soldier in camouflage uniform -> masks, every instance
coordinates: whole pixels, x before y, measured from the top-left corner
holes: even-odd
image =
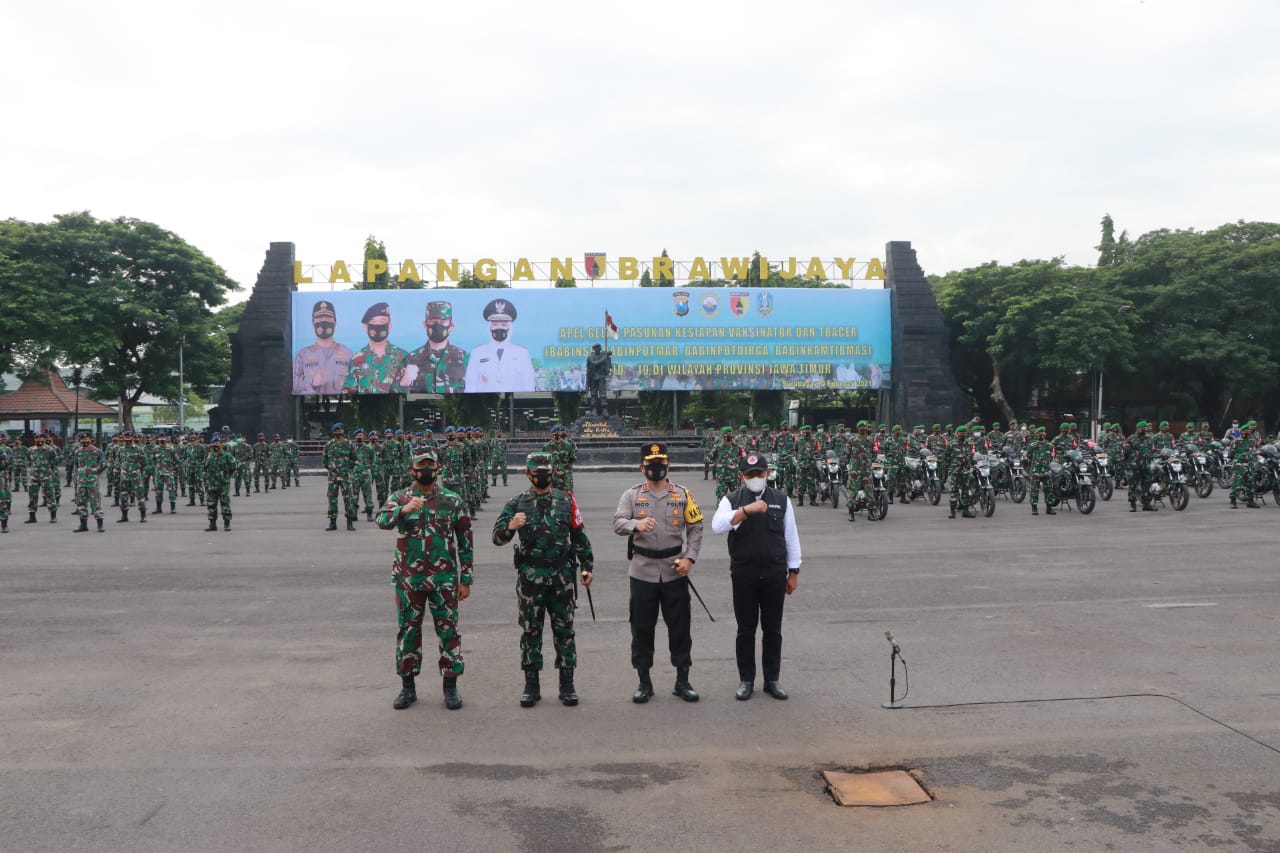
[[[411,471],[416,483],[412,487],[394,492],[378,511],[377,522],[380,528],[397,532],[391,582],[396,590],[398,622],[396,670],[402,681],[402,690],[393,703],[393,709],[405,709],[417,699],[415,679],[421,670],[423,621],[426,611],[431,613],[440,652],[438,665],[443,684],[446,708],[453,710],[463,707],[457,688],[457,677],[465,671],[457,625],[459,603],[468,597],[473,580],[473,544],[471,521],[459,495],[438,485],[439,463],[433,450],[425,450],[414,456]]]
[[[709,429],[703,435],[702,445],[704,460],[704,480],[708,479],[713,466],[713,455],[715,448],[719,442],[718,434]]]
[[[281,481],[283,478],[283,488],[287,489],[289,485],[288,479],[284,475],[286,466],[284,444],[279,434],[274,434],[273,439],[269,447],[269,460],[270,482],[272,489],[277,489],[281,487]]]
[[[11,496],[9,484],[12,473],[12,457],[10,448],[6,442],[0,439],[0,533],[7,533],[11,507]]]
[[[816,442],[809,424],[801,425],[797,448],[796,460],[798,505],[805,506],[805,495],[808,494],[811,507],[816,499],[816,473],[815,469],[816,451]],[[735,466],[735,482],[732,487],[726,490],[726,494],[740,487],[738,473]]]
[[[355,447],[355,460],[352,472],[352,487],[357,503],[363,498],[366,520],[373,521],[373,489],[372,485],[373,469],[376,463],[376,449],[370,444],[366,443],[364,430],[358,428],[353,435]]]
[[[737,471],[741,451],[734,440],[731,427],[726,426],[721,429],[722,440],[716,445],[712,453],[712,460],[716,484],[716,498],[717,502],[727,493],[736,489],[738,480]]]
[[[408,355],[401,383],[408,382],[408,389],[414,393],[459,393],[464,390],[466,373],[469,357],[464,350],[447,341],[454,326],[451,303],[443,301],[427,302],[424,326],[428,335],[428,342]]]
[[[287,485],[291,477],[295,487],[300,486],[299,469],[299,462],[300,452],[297,444],[293,436],[288,436],[285,443],[285,452],[284,456],[285,460],[284,477]]]
[[[354,356],[343,386],[345,392],[361,394],[403,393],[401,384],[408,355],[407,351],[389,342],[388,338],[392,327],[389,307],[386,302],[379,302],[369,307],[361,319],[370,342]]]
[[[236,496],[240,496],[242,484],[246,496],[251,492],[251,465],[253,458],[253,450],[242,434],[230,449],[235,463],[233,482]]]
[[[371,442],[374,448],[376,457],[376,465],[374,469],[374,479],[377,502],[381,507],[385,503],[391,492],[390,485],[390,478],[392,474],[394,445],[393,432],[388,428],[380,438],[376,432],[371,437]]]
[[[168,495],[171,515],[176,511],[177,485],[176,481],[177,459],[174,448],[170,446],[168,436],[160,435],[153,453],[152,462],[154,473],[155,497],[155,514],[162,514],[165,495]]]
[[[1244,496],[1247,508],[1260,508],[1261,504],[1256,500],[1255,484],[1256,480],[1254,467],[1256,463],[1255,437],[1254,432],[1256,426],[1253,421],[1247,421],[1241,428],[1241,436],[1231,448],[1230,455],[1233,462],[1233,477],[1230,492],[1230,505],[1232,509],[1238,508],[1237,497]]]
[[[42,488],[45,494],[44,503],[50,510],[50,523],[55,523],[60,500],[59,480],[57,474],[57,467],[59,460],[58,451],[51,438],[38,434],[35,438],[35,445],[30,454],[31,465],[28,492],[29,497],[28,501],[29,519],[24,523],[36,523],[36,510],[40,504],[39,497]]]
[[[492,485],[496,487],[498,476],[501,475],[503,486],[508,486],[508,473],[507,456],[508,444],[501,430],[497,430],[491,444],[490,465],[490,471],[492,478]]]
[[[1171,432],[1170,425],[1166,419],[1159,422],[1158,431],[1151,437],[1151,442],[1154,455],[1159,455],[1161,451],[1172,447],[1174,442],[1174,437]]]
[[[322,463],[327,470],[328,532],[338,529],[336,523],[339,491],[343,498],[347,531],[354,531],[358,510],[357,498],[353,491],[351,479],[355,463],[355,447],[345,439],[345,429],[342,423],[335,423],[331,429],[332,437],[323,450]]]
[[[216,434],[210,440],[210,451],[203,464],[202,473],[205,486],[208,523],[207,531],[212,532],[217,530],[216,522],[220,503],[224,531],[229,531],[232,515],[230,499],[231,477],[235,467],[235,461],[231,454],[225,450],[220,435]]]
[[[30,455],[30,450],[20,438],[14,440],[9,448],[11,469],[12,487],[14,491],[20,490],[25,491],[28,487],[28,475]]]
[[[252,449],[254,492],[261,492],[261,486],[265,485],[269,492],[271,487],[269,470],[270,464],[270,447],[263,432],[257,435],[257,440]]]
[[[1128,496],[1131,512],[1137,512],[1137,502],[1141,498],[1143,511],[1155,511],[1149,496],[1151,480],[1150,464],[1152,460],[1153,450],[1150,436],[1146,434],[1150,426],[1148,422],[1144,420],[1137,423],[1135,433],[1125,445],[1125,459],[1128,466],[1129,491]]]
[[[554,488],[568,492],[572,492],[574,487],[573,476],[573,466],[576,462],[576,448],[568,436],[567,429],[561,425],[557,425],[552,428],[552,438],[544,447],[542,451],[552,456],[554,468]]]
[[[532,487],[507,501],[494,524],[492,542],[501,547],[519,535],[515,558],[521,639],[521,664],[526,678],[519,705],[531,708],[540,698],[539,673],[543,666],[542,639],[544,616],[549,613],[556,654],[555,665],[560,672],[559,699],[567,706],[579,703],[574,682],[576,655],[574,628],[575,590],[575,566],[580,569],[583,586],[591,586],[594,558],[578,506],[571,494],[552,487],[553,462],[549,453],[532,453],[527,457],[526,472]]]
[[[963,518],[973,518],[977,516],[970,507],[972,498],[969,492],[970,482],[969,474],[972,463],[974,448],[968,439],[968,428],[965,424],[955,428],[955,439],[950,443],[947,459],[948,478],[946,483],[949,494],[949,518],[955,519],[957,507],[963,504]]]
[[[188,478],[188,488],[189,506],[194,506],[197,499],[202,506],[206,501],[206,485],[204,481],[204,464],[209,454],[208,448],[203,444],[199,435],[192,433],[187,444]]]
[[[146,523],[146,500],[142,495],[143,480],[146,463],[145,453],[140,438],[127,433],[121,450],[119,483],[117,492],[122,513],[117,523],[128,522],[129,508],[136,503],[138,508],[140,523]]]
[[[846,504],[850,522],[856,521],[856,510],[859,491],[865,495],[870,493],[870,466],[873,458],[872,445],[869,433],[871,427],[867,421],[861,419],[857,424],[857,434],[845,442],[845,454],[844,458],[847,474],[846,488],[847,492]]]
[[[797,435],[791,431],[789,423],[784,421],[779,427],[779,431],[774,440],[773,449],[775,456],[777,477],[776,484],[778,489],[786,491],[789,497],[793,494],[795,477],[795,463]],[[736,489],[736,485],[728,491]]]
[[[1031,511],[1032,515],[1038,515],[1038,500],[1041,487],[1044,486],[1046,497],[1046,515],[1054,515],[1055,511],[1048,501],[1049,491],[1052,487],[1050,483],[1050,463],[1053,457],[1053,448],[1046,440],[1046,431],[1044,427],[1038,427],[1035,431],[1035,440],[1027,447],[1026,462],[1027,472],[1030,479]]]
[[[99,448],[95,447],[89,434],[83,432],[79,438],[79,446],[72,455],[76,479],[76,508],[81,524],[74,532],[84,532],[88,530],[88,517],[91,513],[95,518],[98,532],[103,532],[104,515],[102,510],[98,479],[105,467],[105,457]]]
[[[734,438],[734,442],[738,447],[741,455],[756,449],[756,443],[754,437],[750,435],[747,424],[740,424],[738,432]]]
[[[438,456],[441,483],[445,489],[459,495],[465,507],[469,508],[468,497],[466,493],[465,466],[465,457],[462,445],[458,440],[459,436],[456,428],[448,425],[445,429],[446,444],[439,449]]]

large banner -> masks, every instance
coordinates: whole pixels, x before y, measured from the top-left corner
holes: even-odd
[[[586,390],[586,362],[596,344],[613,355],[609,390],[657,390],[878,389],[890,387],[891,347],[890,294],[884,290],[829,288],[561,289],[372,290],[293,294],[292,310],[293,394],[302,395],[350,393],[461,393]]]

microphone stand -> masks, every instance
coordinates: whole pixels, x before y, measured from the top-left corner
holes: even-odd
[[[889,702],[880,704],[883,709],[901,709],[905,706],[896,696],[896,661],[902,655],[899,648],[890,631],[886,631],[885,635],[891,646],[891,666],[890,689],[890,698]],[[903,658],[904,666],[904,673],[906,665],[905,658]]]

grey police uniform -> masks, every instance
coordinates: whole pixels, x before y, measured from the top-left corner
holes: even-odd
[[[631,594],[632,665],[644,673],[652,666],[656,621],[660,609],[667,627],[672,664],[679,670],[687,670],[691,665],[690,608],[690,580],[677,574],[673,566],[676,560],[686,558],[696,562],[701,546],[703,531],[702,517],[695,501],[686,489],[669,481],[661,492],[646,482],[624,491],[615,513],[613,527],[618,535],[629,536],[629,570]],[[635,532],[637,521],[652,517],[659,523],[654,530],[646,533]]]

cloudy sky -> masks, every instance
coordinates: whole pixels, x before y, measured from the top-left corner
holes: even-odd
[[[360,258],[366,234],[384,239],[391,258],[544,259],[593,251],[648,257],[666,247],[676,259],[760,251],[769,256],[881,256],[888,240],[912,240],[927,271],[942,272],[988,261],[1063,255],[1073,264],[1092,264],[1103,212],[1134,235],[1160,227],[1208,228],[1237,219],[1280,220],[1280,5],[1272,1],[1099,0],[1095,2],[775,2],[520,3],[51,2],[0,7],[1,216],[40,221],[73,210],[154,220],[205,251],[243,285],[252,286],[269,241],[292,241],[306,264]]]

